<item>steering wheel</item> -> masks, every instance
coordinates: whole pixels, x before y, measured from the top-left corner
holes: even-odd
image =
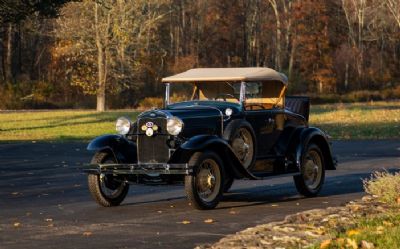
[[[250,110],[254,110],[253,106],[254,107],[258,107],[262,110],[265,110],[266,109],[263,105],[259,104],[246,104],[246,109],[249,108]]]
[[[216,95],[218,96],[213,99],[216,100],[221,99],[225,101],[226,101],[226,99],[227,97],[236,99],[239,103],[240,101],[240,100],[232,94],[218,94],[220,95]]]

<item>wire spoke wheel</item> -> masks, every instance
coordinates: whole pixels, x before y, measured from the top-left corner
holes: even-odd
[[[124,190],[126,183],[123,181],[119,181],[111,174],[100,174],[99,177],[100,188],[105,197],[108,198],[112,199],[117,197],[121,195],[121,194]],[[107,160],[103,163],[106,164],[110,164],[114,163],[114,160]]]
[[[127,194],[129,189],[129,185],[121,178],[115,175],[111,174],[88,174],[88,184],[89,190],[94,199],[101,205],[106,207],[115,206],[119,205],[125,198]],[[104,152],[96,153],[92,160],[91,164],[111,164],[116,162],[113,156],[108,153]]]
[[[314,150],[310,150],[307,155],[306,157],[306,161],[304,167],[304,171],[303,176],[306,184],[308,188],[313,189],[317,188],[320,183],[322,175],[322,161],[320,156],[318,152]]]
[[[254,148],[254,143],[253,138],[250,132],[250,131],[243,127],[241,127],[237,132],[232,142],[232,147],[234,152],[243,165],[247,168],[250,166],[253,160]]]
[[[217,163],[213,159],[208,159],[204,161],[199,165],[197,173],[196,182],[197,190],[200,197],[203,201],[209,202],[216,198],[218,194],[221,183],[221,178]]]
[[[188,199],[196,209],[212,209],[217,206],[222,196],[225,178],[223,163],[219,155],[210,151],[203,152],[195,152],[189,161],[189,165],[192,165],[194,170],[192,174],[185,177],[185,189]]]
[[[299,193],[305,196],[310,197],[316,196],[320,191],[324,182],[325,176],[325,167],[323,155],[318,145],[314,144],[309,144],[307,148],[302,156],[301,171],[299,175],[294,176],[295,185]]]

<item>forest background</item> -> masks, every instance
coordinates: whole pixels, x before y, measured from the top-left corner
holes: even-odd
[[[249,66],[270,67],[287,74],[290,81],[289,94],[309,94],[315,102],[348,102],[395,99],[400,97],[400,1],[396,0],[188,0],[88,0],[79,1],[58,0],[0,0],[0,109],[71,108],[95,108],[99,111],[120,108],[136,108],[153,102],[152,97],[162,97],[163,87],[160,81],[162,77],[196,67],[242,67]]]

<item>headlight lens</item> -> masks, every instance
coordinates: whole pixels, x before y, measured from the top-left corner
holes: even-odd
[[[128,118],[122,117],[121,117],[117,119],[116,124],[116,130],[119,134],[124,135],[128,134],[129,131],[131,126],[131,122]]]
[[[176,117],[171,117],[173,118],[168,118],[167,123],[167,130],[169,134],[177,136],[175,135],[177,135],[182,131],[183,127],[183,121],[180,119]]]

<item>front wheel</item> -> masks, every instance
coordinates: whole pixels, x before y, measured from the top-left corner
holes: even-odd
[[[212,152],[196,152],[191,158],[189,164],[193,166],[194,173],[185,177],[185,189],[188,199],[196,209],[212,209],[217,206],[223,194],[224,180],[224,170],[222,161],[218,155]]]
[[[324,182],[325,176],[325,165],[323,156],[319,147],[315,144],[309,144],[305,152],[302,156],[301,167],[301,174],[294,176],[295,185],[299,193],[307,197],[312,197],[317,195],[320,191]]]
[[[88,187],[91,194],[95,201],[102,206],[106,207],[117,206],[124,200],[127,194],[129,189],[129,185],[123,180],[114,175],[110,174],[88,174]],[[91,164],[98,164],[117,163],[113,155],[109,153],[105,152],[97,152],[92,159]]]

